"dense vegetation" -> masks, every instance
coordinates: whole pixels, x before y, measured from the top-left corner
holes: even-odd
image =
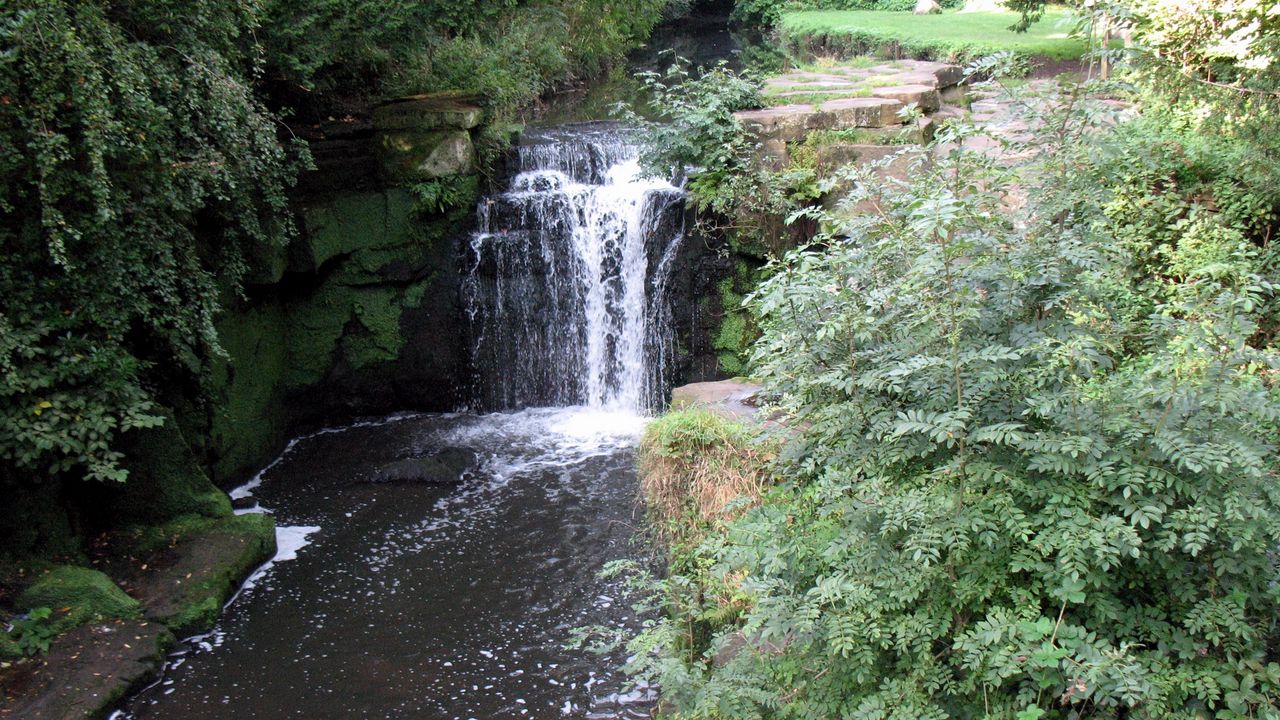
[[[118,437],[128,430],[162,423],[161,405],[199,401],[210,364],[221,352],[214,322],[257,257],[290,241],[293,229],[287,198],[298,171],[308,162],[306,148],[291,140],[285,121],[307,122],[332,112],[363,112],[385,95],[442,91],[470,92],[486,104],[493,123],[557,85],[598,72],[646,35],[667,6],[663,0],[619,4],[597,0],[470,0],[466,2],[340,2],[336,0],[269,0],[249,3],[91,0],[19,0],[0,11],[0,235],[5,258],[0,268],[0,472],[6,489],[54,476],[124,481]]]
[[[828,233],[773,263],[770,277],[746,301],[761,332],[751,365],[786,420],[779,457],[764,467],[777,484],[744,513],[741,503],[712,521],[671,497],[669,476],[657,508],[701,532],[674,535],[670,577],[639,585],[663,615],[631,643],[632,670],[661,682],[670,715],[683,718],[1280,718],[1280,652],[1277,544],[1280,540],[1279,355],[1275,343],[1276,252],[1271,242],[1279,218],[1272,3],[1206,16],[1167,4],[1135,3],[1121,7],[1141,46],[1121,84],[1069,84],[1024,98],[1029,137],[1004,142],[1000,157],[964,146],[978,128],[952,123],[915,159],[908,184],[883,180],[872,168],[844,169],[825,186],[853,188],[835,211],[806,210]],[[669,429],[647,438],[646,453],[683,460],[699,489],[708,473],[707,431],[675,437]]]

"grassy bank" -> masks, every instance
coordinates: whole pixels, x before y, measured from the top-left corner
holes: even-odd
[[[1069,37],[1069,14],[1063,10],[1048,10],[1041,21],[1024,33],[1015,33],[1008,29],[1019,17],[1015,12],[968,12],[950,11],[936,15],[917,16],[907,12],[863,11],[805,11],[785,13],[778,25],[785,45],[798,54],[875,54],[944,60],[964,60],[999,51],[1010,51],[1022,56],[1064,60],[1079,59],[1087,49],[1083,40]]]

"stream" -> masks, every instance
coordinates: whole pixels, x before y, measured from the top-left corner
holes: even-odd
[[[624,599],[620,581],[599,578],[608,561],[649,557],[640,537],[634,450],[648,415],[661,407],[672,382],[667,366],[674,349],[666,281],[686,228],[682,192],[664,181],[640,177],[635,137],[601,119],[591,108],[610,104],[569,96],[548,105],[542,126],[525,132],[506,189],[479,201],[475,233],[463,249],[465,276],[460,292],[472,337],[472,396],[478,412],[398,415],[316,432],[292,441],[284,453],[231,496],[256,503],[250,512],[271,512],[277,521],[278,555],[249,579],[208,634],[180,642],[157,682],[131,698],[113,720],[233,718],[617,718],[649,717],[655,689],[634,686],[617,671],[626,658],[569,647],[576,627],[634,626],[640,622]],[[733,46],[722,21],[664,33],[657,42],[724,57]],[[652,47],[632,58],[633,69],[647,68],[664,56]]]
[[[324,432],[296,440],[282,458],[262,473],[253,496],[274,512],[284,538],[306,538],[305,546],[285,549],[297,556],[262,571],[228,607],[212,633],[185,643],[171,659],[161,682],[136,697],[124,713],[132,718],[372,718],[645,717],[646,690],[629,690],[614,670],[621,659],[565,649],[573,627],[635,623],[617,585],[597,577],[605,562],[644,552],[631,542],[637,525],[633,446],[644,420],[636,414],[573,407],[533,409],[501,414],[408,415]],[[457,484],[379,481],[375,470],[392,458],[417,457],[446,450],[469,461]]]

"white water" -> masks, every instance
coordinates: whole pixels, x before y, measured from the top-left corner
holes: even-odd
[[[672,349],[671,315],[663,289],[684,234],[681,190],[664,181],[642,176],[635,146],[626,135],[610,127],[547,132],[519,150],[518,171],[503,194],[481,201],[478,232],[471,238],[469,271],[463,292],[473,332],[472,355],[477,399],[484,409],[578,405],[637,413],[660,404]]]

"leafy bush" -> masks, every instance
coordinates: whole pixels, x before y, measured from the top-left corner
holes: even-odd
[[[715,608],[686,600],[632,643],[633,670],[659,680],[672,710],[683,718],[1116,718],[1280,717],[1280,672],[1276,628],[1280,489],[1276,485],[1280,354],[1255,342],[1269,284],[1257,251],[1225,217],[1201,205],[1194,226],[1183,226],[1158,258],[1133,255],[1107,205],[1129,191],[1106,161],[1118,154],[1102,108],[1071,93],[1043,100],[1046,110],[1030,120],[1038,136],[1010,148],[1015,164],[963,148],[966,126],[943,128],[937,141],[949,151],[919,155],[909,186],[878,180],[868,168],[843,171],[856,185],[847,203],[874,201],[872,214],[835,213],[821,219],[835,231],[823,244],[791,253],[750,299],[764,334],[755,352],[756,371],[779,396],[795,436],[780,456],[779,473],[790,480],[682,565],[688,569],[655,585],[660,597],[674,587],[739,587],[741,617],[692,654],[680,639],[689,620]]]
[[[412,189],[415,199],[415,212],[424,215],[440,215],[457,208],[473,204],[477,198],[479,191],[477,179],[473,176],[455,176],[436,179],[417,184]]]
[[[70,473],[97,480],[124,480],[114,439],[122,432],[162,422],[154,404],[151,367],[164,366],[172,387],[196,384],[207,361],[220,352],[213,322],[224,289],[236,288],[253,248],[277,246],[291,234],[285,194],[296,167],[276,139],[276,128],[247,81],[256,59],[247,39],[257,26],[249,4],[201,3],[178,12],[172,3],[146,0],[126,3],[19,0],[0,21],[0,244],[6,253],[0,272],[0,475],[10,480],[22,473]]]
[[[46,653],[57,634],[56,630],[50,620],[53,611],[47,607],[39,607],[31,610],[21,616],[14,618],[8,629],[8,635],[23,654],[33,656]]]
[[[783,219],[794,210],[812,203],[819,195],[812,164],[797,163],[781,170],[772,169],[754,137],[744,129],[733,115],[738,110],[763,106],[759,83],[728,68],[724,63],[695,75],[683,59],[677,59],[664,74],[646,73],[639,76],[649,91],[648,112],[626,111],[627,120],[643,129],[645,140],[640,159],[645,171],[655,176],[688,178],[685,186],[694,205],[700,210],[699,221],[706,231],[726,234],[736,252],[759,258],[788,246]]]

